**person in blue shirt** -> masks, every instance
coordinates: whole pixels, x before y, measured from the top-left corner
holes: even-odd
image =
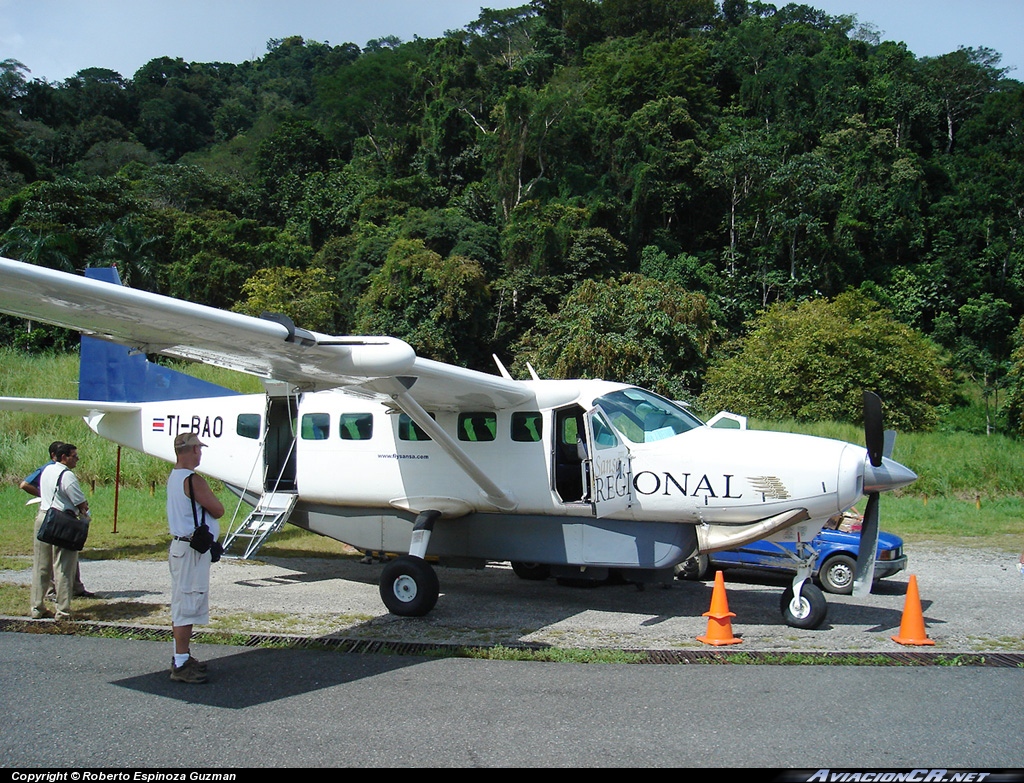
[[[40,497],[39,483],[42,472],[49,465],[56,461],[56,453],[63,442],[55,441],[49,445],[50,461],[43,465],[27,476],[20,483],[19,487],[28,494],[34,497]],[[73,590],[74,597],[95,598],[95,594],[86,589],[81,579],[80,568],[76,566]],[[49,572],[51,576],[48,584],[37,586],[44,591],[46,599],[51,600],[55,598],[55,586],[52,578],[53,570],[52,566],[53,562],[52,546],[48,560],[50,564]],[[36,532],[46,511],[45,504],[40,504],[32,531]],[[47,562],[47,552],[42,550],[48,545],[33,539],[34,547],[39,548],[43,563]],[[42,602],[37,602],[34,597],[32,601],[33,613],[45,616],[45,610],[39,612],[38,607]],[[38,588],[33,583],[33,590]]]

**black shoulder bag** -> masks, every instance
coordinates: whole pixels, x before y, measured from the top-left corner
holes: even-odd
[[[80,552],[84,547],[89,530],[89,523],[79,518],[78,515],[52,506],[54,500],[64,474],[69,471],[66,467],[58,477],[51,502],[51,506],[46,512],[37,534],[37,539],[44,543]]]
[[[194,531],[190,540],[190,547],[200,553],[211,551],[211,562],[219,562],[222,552],[222,545],[216,541],[205,520],[206,512],[205,507],[202,507],[202,521],[200,522],[197,513],[192,479],[194,474],[190,474],[188,478],[190,500],[194,522]]]

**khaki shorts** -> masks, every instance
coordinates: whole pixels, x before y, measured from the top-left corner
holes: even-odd
[[[209,583],[211,560],[209,551],[202,554],[192,549],[188,541],[172,540],[169,553],[169,563],[172,583],[171,598],[172,625],[179,626],[209,623]]]

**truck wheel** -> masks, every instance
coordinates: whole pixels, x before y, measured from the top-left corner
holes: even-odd
[[[822,587],[825,591],[836,594],[852,594],[856,565],[855,560],[847,555],[840,554],[831,557],[824,563],[819,572],[818,577]]]

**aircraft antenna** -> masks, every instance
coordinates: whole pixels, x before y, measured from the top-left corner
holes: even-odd
[[[501,376],[506,379],[510,380],[514,380],[506,368],[496,354],[492,353],[492,357],[498,369]]]

